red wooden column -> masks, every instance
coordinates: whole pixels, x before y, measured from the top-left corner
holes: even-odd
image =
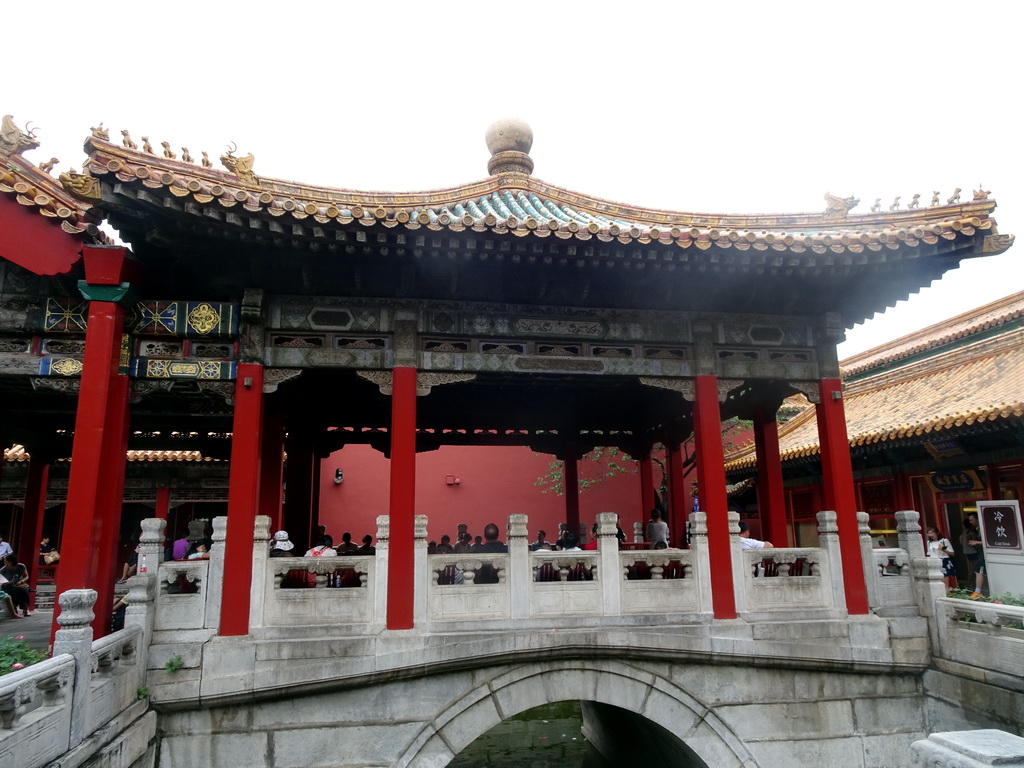
[[[392,630],[413,629],[414,589],[414,534],[416,447],[416,367],[394,367],[392,379],[392,412],[391,435],[387,610],[387,628]]]
[[[757,483],[756,487],[763,537],[779,547],[787,547],[789,541],[785,513],[785,498],[779,445],[778,428],[775,412],[762,405],[755,407],[754,419]]]
[[[580,513],[578,467],[578,460],[576,448],[571,446],[567,449],[563,464],[563,472],[567,531],[573,531],[579,534],[580,526]]]
[[[50,466],[49,458],[42,455],[42,451],[32,450],[26,486],[25,504],[20,535],[16,551],[20,562],[24,563],[28,571],[30,585],[36,587],[39,557],[39,544],[42,537],[45,509],[45,502]],[[30,593],[30,609],[35,610],[36,590],[32,589]]]
[[[697,470],[701,510],[707,514],[707,532],[714,617],[720,619],[731,619],[737,617],[732,566],[725,473],[717,377],[713,375],[697,375],[695,381],[694,429]]]
[[[119,529],[126,459],[124,449],[126,439],[128,378],[118,373],[125,314],[120,302],[129,303],[129,284],[121,282],[126,270],[126,249],[111,247],[86,247],[84,251],[86,278],[79,285],[90,304],[75,426],[65,519],[61,544],[61,560],[57,572],[57,595],[69,589],[93,588],[99,593],[96,605],[95,636],[100,637],[108,632],[115,550]]]
[[[157,488],[155,510],[155,517],[166,521],[169,517],[170,501],[170,488],[166,486],[161,486]]]
[[[239,363],[236,380],[229,478],[228,523],[224,555],[224,573],[219,632],[223,636],[247,635],[249,630],[250,594],[252,577],[254,524],[259,497],[260,463],[263,408],[263,366],[252,363]]]
[[[668,470],[670,505],[670,532],[674,538],[675,545],[682,546],[688,513],[687,508],[681,444],[674,444],[666,447]]]
[[[282,504],[284,445],[285,431],[279,401],[272,398],[267,402],[264,412],[264,423],[261,462],[259,513],[271,517],[271,533],[283,527]]]
[[[655,502],[653,478],[653,463],[650,452],[646,451],[638,460],[641,489],[641,499],[643,507],[641,521],[646,522],[652,509],[655,507]]]
[[[823,478],[823,501],[826,509],[835,510],[837,517],[839,544],[842,555],[842,569],[848,614],[865,614],[869,612],[868,601],[860,548],[852,469],[842,396],[842,383],[840,379],[825,378],[819,381],[820,401],[816,406]]]

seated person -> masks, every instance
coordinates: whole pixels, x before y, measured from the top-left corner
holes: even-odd
[[[596,522],[592,525],[591,532],[591,538],[583,548],[583,550],[593,551],[598,549],[598,541],[597,537],[598,533],[598,525]]]
[[[194,541],[187,556],[187,560],[205,559],[209,559],[212,542],[208,538]]]
[[[306,557],[333,557],[337,555],[337,551],[333,547],[333,538],[329,535],[325,534],[320,539],[317,545],[308,550],[305,554]]]
[[[754,539],[750,537],[749,525],[744,522],[739,522],[739,528],[740,544],[742,549],[754,549],[775,548],[771,542]]]
[[[453,552],[459,554],[464,554],[472,552],[472,536],[467,532],[460,534],[459,541],[453,546]]]
[[[345,531],[342,536],[342,543],[335,549],[339,555],[350,554],[355,554],[359,548],[352,540],[352,533]]]
[[[10,598],[13,604],[12,615],[17,616],[17,609],[21,609],[25,618],[29,616],[29,584],[27,568],[24,564],[18,562],[16,555],[12,553],[4,556],[0,574],[6,580],[2,585],[2,589]]]
[[[124,583],[137,572],[139,550],[139,546],[137,543],[133,549],[132,553],[124,564],[121,577],[117,583]]]
[[[293,555],[294,544],[290,540],[288,533],[282,530],[275,533],[271,545],[269,557],[288,557]]]
[[[441,541],[435,548],[434,554],[449,554],[453,553],[454,549],[450,542],[451,541],[450,536],[446,534],[441,537]]]
[[[530,545],[530,551],[551,551],[551,545],[546,539],[546,532],[543,530],[538,530],[537,535],[537,540]]]
[[[46,534],[41,538],[40,546],[39,565],[51,565],[59,561],[60,555],[52,543],[50,535]]]
[[[495,553],[508,553],[507,545],[498,540],[499,530],[496,524],[491,523],[486,526],[484,532],[484,541],[473,551],[478,554]],[[482,584],[493,584],[498,583],[498,570],[490,563],[484,563],[478,570],[474,582]]]
[[[362,539],[362,545],[357,548],[357,553],[361,555],[375,555],[375,546],[373,546],[373,538],[370,534],[366,534]],[[443,537],[443,540],[447,537]]]

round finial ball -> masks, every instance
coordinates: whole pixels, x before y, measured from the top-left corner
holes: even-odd
[[[533,140],[533,131],[525,121],[515,118],[505,118],[494,122],[487,130],[485,137],[488,148],[492,155],[505,151],[517,151],[529,154]]]

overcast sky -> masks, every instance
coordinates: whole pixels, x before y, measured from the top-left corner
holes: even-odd
[[[980,183],[997,198],[999,231],[1024,236],[1024,169],[1021,122],[1024,3],[992,0],[986,3],[921,2],[771,3],[308,3],[261,5],[250,3],[18,3],[4,10],[4,73],[0,78],[0,112],[33,124],[43,145],[26,156],[37,162],[58,156],[56,173],[83,164],[82,140],[102,120],[116,139],[123,127],[140,138],[218,157],[233,140],[242,154],[254,152],[256,174],[345,188],[406,191],[458,185],[486,177],[485,129],[500,116],[519,116],[533,126],[535,176],[555,185],[639,206],[712,213],[824,211],[824,192],[859,196],[865,214],[877,196],[888,206],[896,195],[949,196],[958,185],[967,200]],[[850,355],[1024,288],[1024,242],[1002,256],[973,260],[905,303],[849,331],[840,355]]]

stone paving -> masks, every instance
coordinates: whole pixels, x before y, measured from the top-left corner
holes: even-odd
[[[7,638],[16,637],[21,634],[33,648],[48,649],[50,641],[50,632],[54,611],[46,609],[38,609],[26,618],[11,618],[4,609],[0,618],[0,637]]]

